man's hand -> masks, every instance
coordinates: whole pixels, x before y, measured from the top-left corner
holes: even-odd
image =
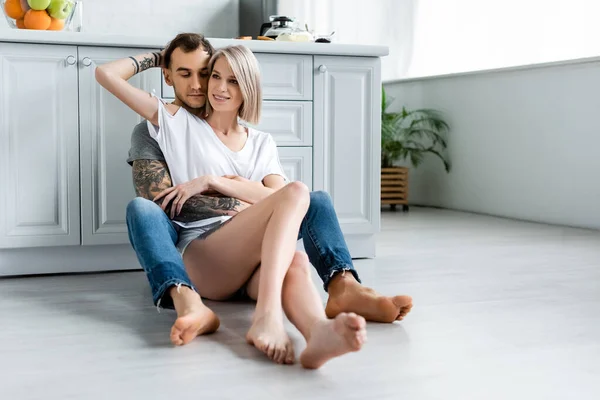
[[[170,215],[171,219],[175,218],[175,216],[180,214],[182,208],[186,201],[192,196],[197,194],[201,194],[211,188],[212,176],[201,176],[185,183],[168,188],[159,193],[152,201],[156,202],[164,197],[161,207],[164,211],[172,200]]]
[[[203,219],[221,216],[233,216],[251,205],[232,197],[226,197],[223,195],[219,194],[214,196],[202,195],[195,195],[189,198],[182,207],[180,214],[175,217],[175,220],[182,222],[191,222]],[[133,178],[136,195],[151,200],[161,192],[166,189],[172,187],[172,183],[166,162],[157,160],[136,160],[133,164]],[[168,216],[171,212],[171,208],[167,207],[165,210]],[[160,206],[160,201],[156,203]]]

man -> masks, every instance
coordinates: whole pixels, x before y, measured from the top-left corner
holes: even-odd
[[[178,238],[176,225],[171,222],[169,215],[182,222],[186,222],[223,215],[234,215],[251,205],[237,199],[218,196],[196,195],[187,200],[177,216],[168,209],[164,210],[152,200],[159,193],[172,185],[166,162],[158,144],[149,134],[146,121],[134,127],[128,161],[133,167],[133,179],[137,197],[127,206],[127,221],[130,240],[149,280],[155,305],[176,309],[178,317],[171,330],[171,341],[178,345],[186,344],[198,335],[213,332],[219,327],[219,321],[215,314],[203,304],[186,273],[182,259],[175,245]],[[355,312],[370,321],[387,322],[402,320],[412,307],[412,299],[408,296],[384,297],[362,286],[354,267],[329,195],[324,192],[312,192],[310,198],[310,207],[302,223],[299,234],[311,263],[316,269],[329,295],[326,307],[326,315],[331,319],[341,312]],[[179,34],[161,54],[149,53],[119,61],[111,76],[99,76],[97,71],[98,79],[121,79],[123,84],[135,74],[152,67],[162,66],[165,81],[174,88],[176,104],[197,115],[202,116],[209,73],[205,54],[212,55],[214,48],[199,34]]]

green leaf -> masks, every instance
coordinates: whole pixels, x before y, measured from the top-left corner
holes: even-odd
[[[450,129],[441,112],[437,110],[429,108],[410,110],[403,106],[400,112],[390,112],[386,111],[392,101],[385,91],[382,84],[381,146],[382,165],[390,166],[399,161],[408,160],[416,167],[422,163],[426,155],[430,153],[441,159],[447,172],[450,170],[450,162],[441,154],[447,147],[447,135]]]

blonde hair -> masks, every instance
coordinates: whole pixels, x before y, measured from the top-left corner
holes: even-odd
[[[259,65],[257,60],[251,50],[244,46],[240,45],[223,47],[217,50],[211,58],[209,62],[208,68],[211,74],[217,60],[221,57],[225,57],[231,68],[240,88],[243,100],[238,112],[239,118],[251,124],[258,124],[261,115],[262,101],[262,94]],[[207,115],[211,115],[213,111],[209,100],[206,104],[206,109]]]

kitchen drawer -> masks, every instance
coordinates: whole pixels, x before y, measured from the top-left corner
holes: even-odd
[[[312,100],[313,57],[308,55],[272,54],[260,53],[256,55],[260,65],[264,100]]]
[[[262,113],[260,123],[255,127],[259,130],[270,133],[275,140],[278,146],[312,146],[312,102],[286,101],[264,101],[262,107]]]
[[[312,56],[307,55],[274,54],[260,53],[255,53],[260,65],[263,94],[263,100],[312,100],[312,80],[313,76],[312,65]],[[165,83],[163,77],[162,90],[162,98],[174,98],[173,88]]]
[[[285,173],[290,181],[300,181],[306,184],[308,188],[312,191],[313,182],[312,159],[312,147],[278,147],[278,152],[281,163]]]

